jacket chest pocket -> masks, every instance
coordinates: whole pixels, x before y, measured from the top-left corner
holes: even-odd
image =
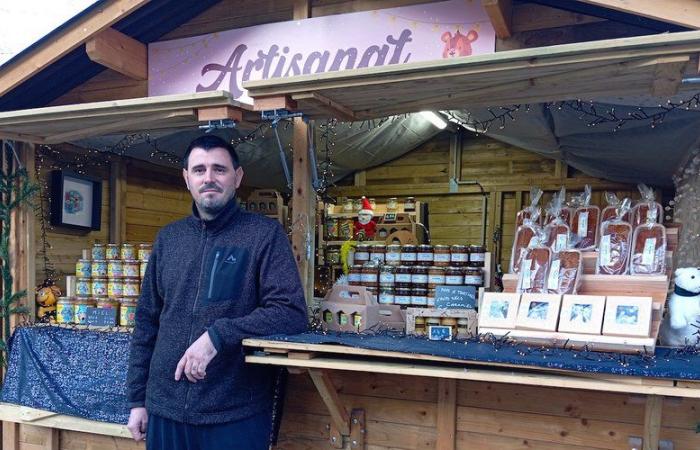
[[[242,283],[244,279],[248,264],[248,250],[236,247],[215,247],[212,251],[209,256],[207,277],[205,281],[207,288],[205,293],[204,304],[226,301],[236,300],[242,291]]]

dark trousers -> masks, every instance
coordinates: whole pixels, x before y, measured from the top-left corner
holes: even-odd
[[[212,425],[191,425],[177,422],[151,414],[149,416],[146,438],[147,450],[268,450],[271,430],[271,414],[266,412],[249,418],[238,421]]]

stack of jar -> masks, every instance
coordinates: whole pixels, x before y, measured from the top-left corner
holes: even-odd
[[[478,289],[484,285],[483,271],[485,256],[484,246],[451,245],[372,245],[360,244],[355,247],[354,262],[349,271],[349,284],[364,286],[377,297],[379,303],[412,306],[435,306],[435,287],[442,285],[459,286],[463,285],[474,286]]]
[[[443,317],[427,317],[417,316],[415,319],[415,323],[414,334],[418,336],[425,336],[430,326],[450,326],[452,330],[452,337],[458,339],[465,339],[470,337],[469,330],[469,320],[465,318]]]
[[[62,297],[57,304],[57,323],[66,323],[85,324],[87,307],[110,308],[118,310],[119,320],[119,326],[133,327],[136,307],[142,281],[152,249],[152,244],[142,244],[136,245],[128,243],[120,245],[116,244],[95,244],[92,248],[90,258],[80,259],[76,264],[76,274],[75,297]]]

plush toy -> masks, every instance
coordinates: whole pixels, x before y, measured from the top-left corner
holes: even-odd
[[[370,202],[363,195],[362,200],[362,207],[358,213],[358,217],[354,222],[355,237],[359,240],[370,240],[376,235],[376,222],[372,220],[374,213]]]
[[[37,311],[37,319],[41,322],[55,322],[56,318],[56,304],[58,299],[61,295],[61,291],[59,287],[54,284],[53,280],[47,278],[42,285],[37,286],[36,297],[36,301],[38,306]]]
[[[665,346],[676,346],[697,345],[700,340],[699,330],[700,324],[700,269],[691,267],[677,269],[674,274],[674,280],[675,288],[668,301],[668,313],[663,321],[660,333],[660,343]]]

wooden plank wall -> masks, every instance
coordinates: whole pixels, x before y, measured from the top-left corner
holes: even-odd
[[[405,197],[410,195],[429,205],[431,238],[433,244],[480,243],[482,226],[482,198],[487,197],[486,224],[486,241],[490,252],[496,250],[492,241],[495,227],[500,227],[502,232],[500,260],[504,268],[508,266],[515,230],[515,218],[518,210],[529,204],[529,188],[536,185],[546,191],[541,205],[547,203],[563,184],[569,193],[582,191],[586,183],[593,187],[592,203],[605,207],[604,190],[614,191],[621,197],[628,196],[638,200],[639,194],[635,186],[589,177],[561,163],[483,136],[466,135],[462,141],[461,176],[462,181],[478,181],[484,192],[477,185],[462,185],[457,192],[450,192],[449,179],[452,172],[450,154],[450,133],[445,132],[411,152],[395,160],[359,174],[354,185],[340,185],[331,192],[335,195],[355,197],[362,195],[376,198],[379,203],[392,196]]]
[[[536,449],[540,450],[631,449],[627,439],[632,436],[641,437],[645,402],[643,396],[521,386],[481,382],[459,381],[457,401],[457,449],[502,450]],[[332,373],[332,379],[346,408],[365,408],[367,423],[366,448],[373,450],[436,449],[437,396],[438,380],[431,378],[336,371]],[[327,439],[330,416],[307,374],[291,376],[278,449],[292,450],[330,449]],[[663,409],[661,439],[673,441],[675,450],[688,450],[700,448],[700,437],[694,432],[700,416],[700,400],[666,399]]]
[[[15,450],[145,450],[145,445],[143,442],[137,443],[131,439],[121,438],[67,430],[58,430],[58,446],[53,446],[50,444],[51,434],[50,429],[42,427],[20,424],[20,432],[19,445]]]

